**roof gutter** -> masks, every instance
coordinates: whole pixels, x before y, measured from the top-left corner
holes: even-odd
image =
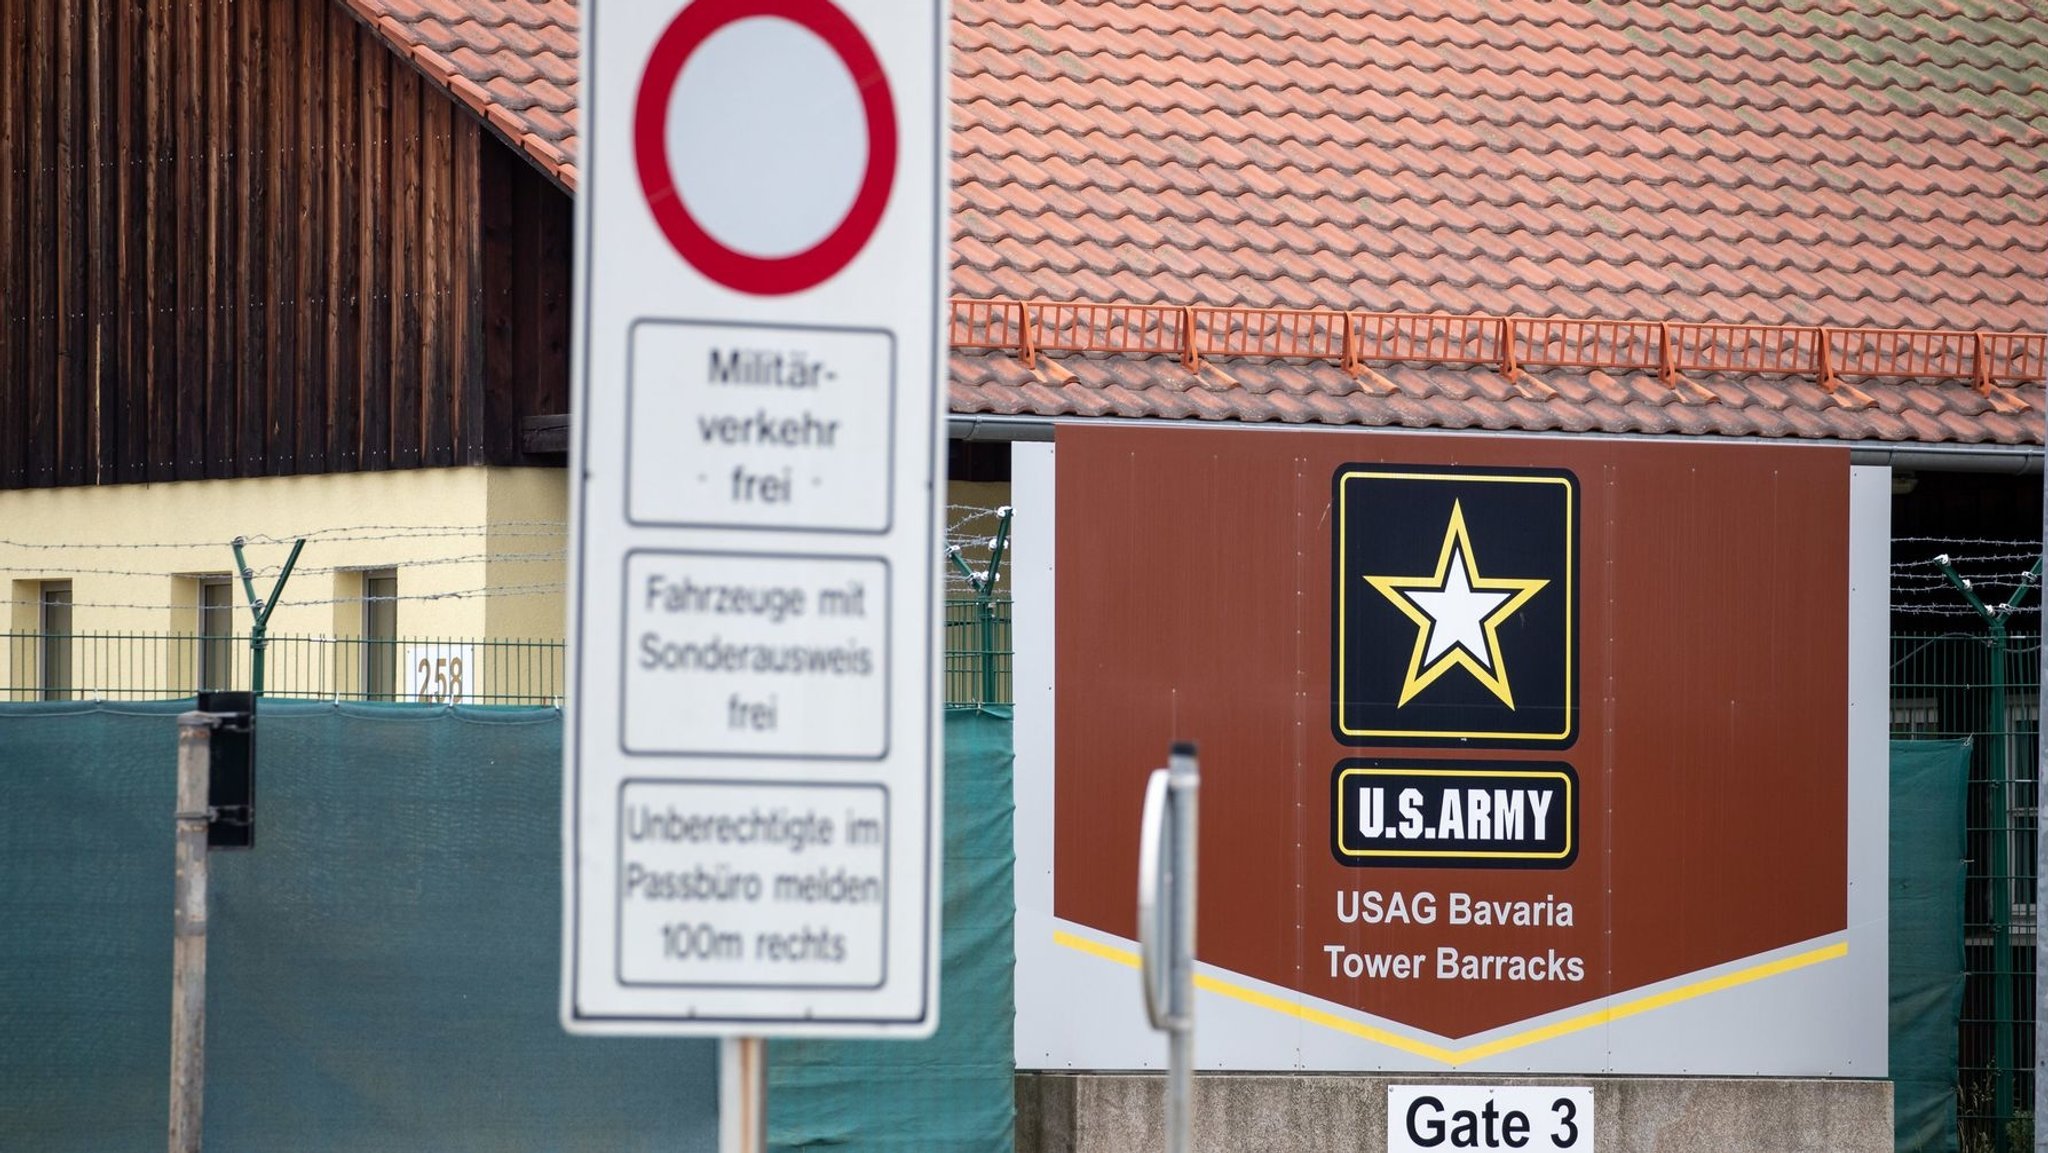
[[[1851,461],[1859,465],[1884,465],[1897,469],[1924,472],[1987,473],[2013,475],[2039,475],[2043,472],[2044,450],[2040,445],[1992,446],[1960,446],[1914,445],[1875,447],[1851,446]]]
[[[2044,472],[2044,448],[2040,445],[2002,445],[1864,444],[1848,442],[1852,463],[1927,472],[2039,475]],[[1058,423],[1220,427],[1269,430],[1302,426],[1091,417],[1057,418],[1039,416],[963,415],[948,416],[948,439],[981,442],[1051,442]],[[1735,438],[1682,437],[1674,435],[1620,435],[1593,433],[1508,433],[1481,434],[1550,438],[1560,436],[1647,441],[1669,441],[1674,439],[1713,440],[1724,443]],[[1842,445],[1841,441],[1772,440],[1768,443],[1811,446]],[[1463,430],[1364,429],[1445,435]]]
[[[974,442],[1053,441],[1055,421],[1047,416],[950,415],[947,419],[948,439]]]

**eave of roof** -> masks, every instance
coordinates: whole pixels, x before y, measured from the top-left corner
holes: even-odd
[[[564,190],[573,192],[577,184],[577,127],[579,11],[575,0],[338,0],[399,53],[447,91]]]

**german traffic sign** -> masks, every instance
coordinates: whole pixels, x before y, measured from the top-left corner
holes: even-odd
[[[945,153],[945,5],[884,0],[585,0],[578,278],[568,739],[565,743],[563,1023],[575,1032],[878,1036],[923,1034],[936,1026],[938,943],[938,571]]]

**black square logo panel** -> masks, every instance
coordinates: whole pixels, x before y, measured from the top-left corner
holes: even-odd
[[[1341,467],[1334,477],[1333,730],[1338,740],[1352,745],[1392,745],[1566,747],[1577,737],[1579,485],[1569,470],[1357,464]]]
[[[1332,774],[1331,848],[1337,862],[1349,866],[1563,869],[1575,862],[1579,847],[1578,781],[1575,770],[1566,763],[1373,760],[1341,761]]]

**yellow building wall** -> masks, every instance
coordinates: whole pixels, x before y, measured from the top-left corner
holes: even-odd
[[[67,583],[72,595],[68,696],[155,697],[182,695],[198,685],[201,585],[209,579],[230,579],[235,636],[246,638],[252,621],[230,543],[240,535],[258,596],[269,597],[294,539],[307,540],[268,627],[266,691],[278,695],[348,698],[365,693],[367,661],[402,666],[389,691],[395,699],[435,698],[437,662],[467,662],[467,701],[500,699],[522,688],[521,701],[559,700],[566,607],[567,470],[475,467],[0,492],[0,586],[9,600],[0,660],[0,699],[37,699],[51,642],[41,635],[41,595],[51,582]],[[972,567],[983,568],[1008,484],[951,482],[943,525]],[[397,647],[378,653],[363,645],[366,574],[395,573]],[[228,687],[249,688],[250,654],[245,640],[226,647]],[[970,596],[964,583],[948,575],[947,595]]]
[[[39,681],[41,593],[50,582],[69,582],[73,604],[73,681],[88,691],[179,677],[180,667],[197,661],[195,643],[107,638],[190,637],[198,634],[200,584],[207,578],[232,577],[236,634],[247,634],[252,621],[230,543],[240,535],[258,596],[268,597],[295,538],[307,541],[268,625],[273,638],[361,638],[365,573],[390,569],[397,577],[397,637],[465,640],[562,639],[567,534],[566,470],[471,467],[330,475],[0,491],[0,577],[9,595],[9,643],[0,646],[0,682],[18,698]],[[319,661],[318,646],[281,644],[269,654],[273,669],[290,660]],[[359,675],[331,667],[315,686],[345,696]],[[236,687],[246,687],[246,645],[237,647]]]

